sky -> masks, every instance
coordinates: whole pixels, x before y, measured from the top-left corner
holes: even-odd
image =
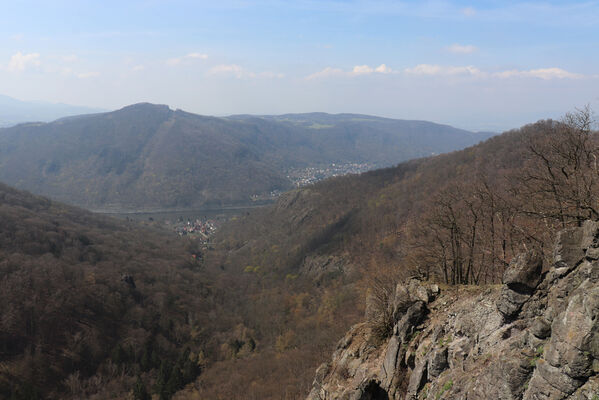
[[[0,94],[24,100],[58,102],[113,110],[132,103],[147,102],[158,103],[204,115],[275,114],[320,111],[334,113],[362,113],[396,118],[428,120],[474,130],[505,130],[547,118],[559,119],[564,113],[589,105],[599,112],[599,1],[499,1],[231,0],[207,1],[175,0],[0,0]]]

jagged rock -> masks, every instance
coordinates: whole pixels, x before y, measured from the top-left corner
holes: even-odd
[[[556,243],[554,247],[554,263],[559,272],[566,273],[575,267],[583,258],[588,250],[592,250],[590,252],[591,257],[595,257],[597,250],[597,239],[599,227],[599,223],[594,221],[585,221],[581,227],[564,229],[557,234]]]
[[[524,293],[520,293],[511,289],[505,285],[502,289],[501,294],[500,300],[497,304],[497,308],[505,317],[509,319],[515,316],[520,310],[523,304],[530,298],[530,294]]]
[[[393,309],[394,320],[398,321],[411,305],[413,303],[413,299],[410,295],[407,285],[399,282],[396,287],[392,305]]]
[[[542,359],[537,362],[534,374],[524,395],[523,400],[559,400],[564,399],[585,383],[584,381],[571,378],[558,368],[550,365],[549,363]]]
[[[596,400],[597,397],[599,397],[599,375],[591,378],[582,386],[571,396],[571,400]]]
[[[412,400],[417,398],[418,393],[426,383],[428,361],[425,359],[421,359],[416,365],[410,376],[408,385],[407,390],[406,400]]]
[[[396,367],[398,359],[400,344],[399,338],[397,336],[393,336],[390,340],[388,344],[386,354],[382,366],[381,376],[385,385],[388,386],[391,384],[396,371]]]
[[[449,288],[436,296],[434,288],[416,279],[397,285],[391,308],[395,314],[393,336],[374,346],[363,324],[351,329],[334,355],[329,370],[320,369],[309,399],[314,400],[387,398],[396,400],[487,399],[520,400],[595,400],[599,393],[599,223],[588,222],[579,227],[560,232],[554,251],[555,263],[545,274],[541,274],[542,263],[538,254],[531,252],[515,258],[506,273],[501,287],[454,289]],[[343,379],[339,377],[339,370],[346,371]]]
[[[522,292],[527,291],[532,292],[540,282],[542,277],[541,274],[543,263],[542,257],[537,251],[529,251],[516,257],[505,271],[503,277],[502,282],[509,287]]]
[[[449,366],[448,361],[448,350],[446,346],[444,348],[436,350],[432,353],[429,364],[428,371],[428,375],[429,381],[439,376]]]
[[[545,351],[545,358],[552,366],[560,368],[562,372],[572,378],[586,378],[592,374],[591,365],[594,359],[599,358],[599,349],[597,345],[599,338],[599,319],[599,286],[587,292],[575,295],[570,299],[567,309],[556,317],[552,325],[552,335]]]
[[[551,333],[551,326],[549,322],[543,317],[537,317],[533,323],[530,329],[532,334],[538,338],[543,339],[547,338]]]
[[[400,283],[396,285],[394,297],[392,305],[395,317],[395,321],[398,321],[411,305],[418,301],[419,301],[425,304],[431,301],[439,293],[439,289],[438,285],[427,285],[417,279],[412,278],[405,283]]]
[[[500,299],[497,304],[498,310],[508,319],[513,318],[520,310],[522,306],[531,296],[534,290],[540,282],[542,277],[541,274],[543,264],[541,255],[534,251],[530,251],[516,257],[511,263],[504,273],[503,278],[503,285]]]
[[[328,256],[316,255],[306,257],[300,267],[300,274],[308,277],[316,281],[320,280],[327,276],[332,276],[345,273],[350,273],[353,267],[353,265],[342,257],[338,256]]]
[[[430,287],[423,285],[421,281],[416,279],[411,279],[408,284],[407,289],[409,296],[413,301],[418,300],[422,301],[423,303],[427,303],[431,300],[432,296],[432,291]]]
[[[422,301],[418,300],[410,306],[404,315],[395,327],[394,332],[395,335],[398,336],[401,342],[405,342],[410,335],[415,331],[415,327],[423,320],[426,315],[427,311],[426,304]]]

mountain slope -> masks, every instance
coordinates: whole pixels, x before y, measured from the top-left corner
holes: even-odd
[[[397,285],[389,303],[392,308],[392,335],[383,339],[377,338],[373,315],[381,310],[366,310],[370,320],[354,326],[340,342],[332,359],[318,368],[309,400],[348,398],[355,399],[479,399],[532,400],[595,399],[599,391],[599,375],[595,364],[599,359],[598,336],[599,268],[596,239],[599,234],[598,222],[588,221],[581,227],[567,229],[558,234],[552,262],[544,268],[542,257],[533,251],[522,254],[514,259],[503,276],[503,285],[490,287],[443,287],[439,293],[439,287],[413,280]]]
[[[315,365],[322,361],[323,351],[356,319],[350,306],[354,302],[347,292],[344,299],[299,280],[272,280],[259,274],[240,274],[216,262],[202,260],[211,251],[173,234],[126,221],[101,216],[8,187],[0,183],[0,342],[0,398],[29,399],[142,398],[139,390],[167,399],[200,376],[208,376],[198,387],[215,392],[207,398],[243,398],[238,389],[250,384],[242,381],[248,364],[267,366],[274,373],[261,376],[248,393],[248,397],[263,394],[262,398],[279,398],[282,390],[278,382],[286,382],[291,393],[302,394],[308,390],[309,378]],[[296,332],[297,337],[286,334],[286,342],[274,345],[282,330]],[[319,305],[310,300],[324,297],[328,308],[312,313]],[[290,307],[297,308],[292,318],[285,317]]]
[[[330,256],[343,259],[346,264],[389,266],[404,261],[408,225],[412,222],[418,223],[434,206],[435,201],[448,189],[469,185],[484,174],[490,185],[498,187],[505,175],[522,167],[525,161],[523,142],[536,131],[545,131],[545,123],[541,123],[497,136],[473,147],[447,154],[405,162],[394,167],[376,170],[357,175],[333,178],[282,195],[275,205],[256,211],[224,227],[217,235],[216,241],[231,249],[230,257],[242,259],[249,254],[264,254],[269,264],[292,273],[312,271],[320,263],[326,263]],[[283,250],[274,255],[267,249],[274,244]],[[254,241],[257,236],[269,240]]]
[[[329,358],[335,342],[363,316],[363,304],[377,327],[371,350],[391,337],[397,317],[406,310],[402,301],[400,313],[390,313],[389,301],[394,297],[397,278],[413,274],[452,284],[451,274],[444,278],[443,264],[455,273],[460,263],[473,271],[453,283],[497,283],[509,262],[521,249],[534,247],[548,254],[556,220],[534,218],[527,204],[543,206],[543,198],[529,196],[517,178],[540,169],[529,159],[528,146],[533,140],[557,138],[564,124],[542,121],[458,152],[407,162],[394,167],[352,176],[339,177],[282,195],[275,205],[253,211],[223,227],[207,247],[200,249],[193,242],[180,242],[163,235],[52,202],[0,186],[0,265],[3,309],[0,330],[5,347],[0,348],[4,368],[0,388],[6,396],[16,389],[19,398],[31,398],[24,389],[32,386],[60,398],[121,397],[134,386],[137,372],[143,385],[157,394],[164,392],[166,398],[200,372],[198,378],[175,396],[182,398],[242,399],[261,398],[301,398],[309,392],[315,367]],[[516,281],[502,308],[512,317],[525,288]],[[596,172],[587,161],[575,164],[590,166],[592,175],[583,175],[591,190],[597,188]],[[200,369],[190,369],[181,380],[186,360],[193,360]],[[459,247],[463,258],[451,257],[451,246]],[[340,368],[338,375],[343,379],[349,378],[351,369]],[[584,131],[582,137],[590,143],[598,136]],[[445,293],[464,293],[461,285],[459,289],[442,288]],[[446,222],[450,235],[431,236],[436,232],[442,233]],[[440,213],[448,203],[455,215]],[[576,172],[564,167],[562,175],[576,176]],[[55,369],[39,369],[38,365],[53,365]],[[562,221],[576,227],[580,220]],[[131,287],[127,275],[135,279],[135,288]],[[577,283],[584,275],[574,274]],[[472,298],[462,294],[465,303]],[[152,117],[161,118],[157,109]]]
[[[387,165],[418,156],[455,149],[474,143],[485,137],[465,131],[424,122],[397,121],[359,116],[300,115],[286,117],[284,122],[277,118],[239,117],[223,118],[205,117],[150,104],[138,104],[110,113],[66,118],[47,124],[24,124],[0,131],[0,179],[12,185],[67,202],[94,209],[147,209],[188,208],[215,205],[248,204],[253,196],[267,196],[273,191],[290,189],[292,185],[285,173],[288,169],[333,163],[368,162],[374,165]],[[298,123],[298,119],[312,121],[309,128]]]
[[[394,304],[396,282],[411,277],[442,283],[450,296],[442,299],[437,316],[446,317],[450,311],[443,303],[463,299],[460,306],[466,315],[478,303],[477,295],[489,288],[493,293],[483,300],[481,315],[486,312],[498,291],[488,285],[501,282],[508,265],[521,252],[536,248],[546,271],[552,266],[551,244],[557,231],[563,227],[578,227],[596,204],[599,182],[593,160],[599,152],[599,134],[566,118],[565,122],[541,121],[503,134],[461,151],[402,163],[395,167],[331,179],[283,194],[275,204],[252,212],[222,227],[213,242],[217,252],[206,254],[225,270],[255,277],[268,292],[283,282],[310,283],[323,291],[310,292],[314,305],[327,303],[331,296],[343,299],[345,293],[352,293],[353,303],[343,305],[344,315],[334,315],[333,321],[356,322],[356,311],[365,303],[377,326],[373,335],[361,328],[351,331],[334,356],[341,367],[317,370],[315,390],[322,384],[327,394],[320,393],[322,398],[341,398],[343,389],[355,399],[392,398],[389,391],[377,398],[378,388],[388,391],[390,379],[382,386],[379,360],[386,368],[394,362],[393,355],[385,358],[386,346],[375,347],[402,327],[392,306],[406,312],[405,303]],[[290,321],[284,327],[296,333],[294,291],[271,298],[287,306],[269,309],[269,319]],[[503,307],[510,319],[522,296],[530,294],[532,288],[515,281]],[[258,379],[253,360],[244,360],[244,366],[234,370],[237,387],[245,387]],[[224,387],[220,377],[208,374],[199,379],[200,398],[215,396],[207,387]],[[304,354],[314,354],[316,345],[299,340],[293,343]],[[409,383],[403,370],[395,389],[401,394]],[[420,313],[407,325],[418,330],[427,329],[419,325],[425,313]],[[371,380],[361,381],[370,365],[379,374]],[[321,310],[307,307],[301,310],[304,316],[318,316]],[[433,398],[443,390],[444,381],[435,381]],[[505,325],[506,330],[520,329],[520,325]],[[445,338],[433,331],[434,341]],[[527,368],[523,376],[530,378],[531,369]],[[414,369],[409,356],[404,362]],[[453,324],[454,318],[441,323]],[[527,363],[539,355],[532,354]],[[408,343],[412,335],[403,337]]]
[[[307,129],[311,140],[317,143],[319,147],[330,153],[329,158],[340,161],[347,159],[359,162],[370,162],[379,167],[391,166],[403,161],[415,158],[448,152],[466,147],[486,139],[495,134],[489,133],[475,133],[426,121],[400,120],[357,114],[344,114],[309,113],[305,114],[287,114],[276,116],[260,116],[260,118],[270,121],[275,121],[289,126]],[[248,117],[236,116],[230,118],[243,119]]]
[[[197,272],[199,265],[184,247],[186,243],[162,232],[142,228],[131,223],[103,217],[7,187],[0,184],[0,334],[0,397],[20,399],[55,398],[88,398],[93,394],[103,393],[99,397],[124,397],[134,386],[138,374],[146,388],[173,393],[199,374],[198,353],[207,350],[208,342],[198,331],[199,324],[209,310],[209,279]],[[183,374],[170,386],[157,380],[167,367]]]
[[[523,141],[536,132],[546,132],[551,123],[540,123],[498,136],[476,146],[449,154],[406,162],[395,167],[331,179],[283,194],[274,205],[255,210],[223,226],[211,242],[214,249],[206,253],[206,266],[224,270],[244,288],[246,303],[237,308],[245,320],[244,325],[261,333],[261,356],[229,360],[208,371],[199,378],[193,390],[188,388],[187,397],[212,398],[282,398],[281,390],[290,398],[300,398],[308,393],[312,376],[305,374],[305,368],[319,359],[325,361],[329,356],[322,349],[334,350],[335,334],[339,328],[358,322],[367,293],[382,293],[383,299],[398,279],[413,274],[418,264],[430,267],[430,279],[443,280],[435,260],[422,258],[412,259],[411,228],[424,225],[436,199],[446,187],[465,188],[479,172],[486,173],[492,185],[499,187],[505,173],[520,170],[525,161]],[[486,282],[496,282],[503,271],[504,265],[487,263],[490,271]],[[515,236],[505,255],[509,257],[527,241]],[[419,237],[417,250],[433,248],[435,241]],[[487,254],[487,247],[481,247],[480,253]]]

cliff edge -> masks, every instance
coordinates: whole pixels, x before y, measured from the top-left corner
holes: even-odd
[[[542,256],[532,250],[514,259],[503,275],[503,285],[480,287],[463,286],[443,288],[414,279],[398,284],[384,312],[389,316],[389,328],[381,336],[380,321],[380,309],[367,308],[367,322],[355,325],[339,343],[331,361],[319,366],[308,400],[369,400],[382,399],[409,400],[424,399],[431,400],[450,399],[599,400],[599,265],[599,222],[587,221],[580,227],[563,230],[557,235],[552,264],[544,269]]]

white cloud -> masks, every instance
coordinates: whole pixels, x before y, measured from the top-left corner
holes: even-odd
[[[132,67],[131,70],[135,72],[143,71],[145,68],[145,66],[141,65],[136,65]]]
[[[374,72],[386,74],[389,73],[393,72],[394,71],[390,68],[385,65],[387,64],[382,64],[376,68]]]
[[[18,52],[12,56],[7,66],[7,70],[11,72],[20,72],[24,70],[29,67],[37,67],[41,65],[40,57],[39,53],[33,53],[25,54]]]
[[[352,74],[355,75],[359,75],[370,74],[374,72],[374,69],[367,65],[358,65],[360,66],[355,66],[352,71]]]
[[[78,72],[77,77],[81,79],[85,79],[97,77],[100,75],[98,72],[85,72],[83,73],[79,73]]]
[[[495,74],[495,76],[502,78],[527,77],[539,78],[544,80],[559,79],[579,79],[583,77],[583,75],[575,73],[570,72],[560,68],[553,67],[551,68],[546,68],[527,70],[512,70],[502,71]]]
[[[336,76],[340,76],[345,75],[345,73],[342,69],[330,67],[327,67],[322,70],[314,73],[306,77],[307,80],[310,80],[331,77]]]
[[[306,77],[305,80],[310,80],[337,77],[353,77],[370,75],[378,73],[383,74],[401,74],[417,76],[459,76],[477,78],[533,78],[546,80],[557,79],[577,79],[584,78],[584,75],[570,72],[560,68],[545,68],[526,70],[510,70],[495,72],[484,71],[472,65],[460,66],[448,66],[433,64],[421,64],[401,70],[394,70],[385,64],[382,64],[375,68],[368,65],[356,65],[350,70],[344,70],[339,68],[327,67]]]
[[[242,67],[238,65],[234,64],[230,64],[226,65],[222,64],[213,67],[210,69],[209,74],[214,75],[232,75],[239,79],[244,78],[251,78],[256,76],[254,73],[247,71]]]
[[[412,68],[407,68],[403,71],[408,74],[419,75],[464,75],[479,76],[484,74],[478,68],[471,66],[445,66],[425,64],[420,64]]]
[[[418,65],[412,68],[406,68],[405,71],[406,73],[420,75],[435,75],[440,73],[442,69],[442,67],[437,65],[421,64]]]
[[[446,48],[449,52],[457,54],[469,54],[473,53],[479,49],[477,47],[472,45],[467,45],[453,44],[451,45]]]
[[[271,71],[265,71],[257,73],[249,70],[239,65],[235,64],[222,64],[211,67],[206,74],[211,75],[231,76],[238,79],[252,79],[256,78],[269,79],[281,79],[285,77],[285,74]]]
[[[339,68],[327,67],[322,70],[312,74],[306,77],[307,80],[311,80],[315,79],[340,76],[349,76],[370,75],[374,73],[379,73],[386,74],[395,72],[385,64],[382,64],[375,68],[368,65],[355,65],[351,71],[345,71]]]
[[[386,74],[391,73],[394,71],[385,64],[382,64],[375,68],[374,68],[367,65],[363,65],[355,66],[350,74],[351,75],[368,75],[374,73],[379,73]]]
[[[182,64],[183,61],[187,59],[188,60],[195,60],[193,59],[200,60],[204,60],[208,59],[208,55],[203,53],[193,52],[192,53],[188,53],[187,55],[181,57],[171,58],[166,60],[166,64],[169,66],[176,66]]]

